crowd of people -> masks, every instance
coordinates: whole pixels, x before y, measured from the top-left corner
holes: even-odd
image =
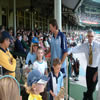
[[[7,32],[4,26],[0,27],[0,69],[1,73],[0,82],[0,100],[12,100],[10,97],[17,95],[17,100],[23,99],[24,95],[23,94],[21,98],[20,89],[20,87],[18,81],[14,78],[16,78],[16,67],[19,65],[16,65],[16,60],[17,56],[20,56],[25,57],[25,65],[21,66],[23,70],[24,68],[27,73],[26,77],[27,79],[24,86],[26,90],[26,91],[29,95],[27,99],[26,97],[24,100],[47,100],[47,96],[50,100],[60,100],[60,98],[65,98],[65,94],[63,92],[64,83],[64,79],[67,78],[67,57],[68,55],[71,62],[72,58],[71,56],[69,56],[71,53],[75,53],[84,52],[86,56],[88,64],[87,67],[86,77],[87,85],[87,92],[84,92],[84,96],[83,100],[93,100],[93,93],[95,89],[97,82],[97,77],[98,73],[97,71],[99,64],[99,57],[100,45],[97,43],[93,41],[94,33],[92,30],[89,30],[87,35],[88,37],[88,42],[84,43],[85,39],[83,34],[77,34],[76,35],[77,31],[73,34],[68,34],[67,36],[62,32],[58,29],[58,25],[56,20],[52,19],[49,24],[50,26],[50,32],[44,33],[40,31],[27,31],[23,29],[18,29],[16,32],[16,38],[14,37],[12,28],[7,31],[9,32]],[[17,88],[16,95],[14,91],[12,96],[12,90],[11,92],[9,91],[9,99],[3,99],[4,95],[6,98],[7,90],[3,90],[4,92],[1,91],[1,87],[3,87],[1,80],[5,82],[5,80],[8,81],[4,84],[7,85],[12,83],[12,84],[17,85],[16,90]],[[76,76],[77,78],[79,74],[79,63],[78,59],[74,60],[77,62],[75,66],[74,67],[72,63],[71,66],[71,73],[73,73],[73,69]],[[88,45],[92,43],[94,52],[93,53],[92,62],[91,62],[89,57],[90,53]],[[77,47],[77,42],[78,44],[80,41],[81,45]],[[9,87],[11,90],[14,86]],[[9,83],[9,80],[12,80],[11,83]],[[20,72],[24,75],[23,71]],[[47,65],[49,61],[50,65]],[[93,57],[97,57],[96,59]],[[49,92],[49,97],[48,95]]]
[[[85,21],[86,19],[87,22],[91,22],[100,23],[100,15],[96,14],[90,14],[92,15],[88,14],[83,14],[83,13],[79,15],[79,17],[81,21]]]

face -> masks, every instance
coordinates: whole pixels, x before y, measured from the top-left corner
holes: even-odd
[[[37,84],[37,91],[39,91],[39,93],[44,92],[45,85],[43,84]]]
[[[36,87],[32,87],[36,89],[33,89],[36,91],[33,91],[37,94],[39,94],[43,92],[44,92],[45,85],[44,84],[40,84],[38,83],[34,86]]]
[[[88,39],[88,42],[91,43],[92,43],[92,42],[94,38],[94,33],[92,32],[93,33],[88,33],[88,37],[87,35]]]
[[[48,25],[50,26],[50,30],[53,34],[54,33],[56,29],[55,25],[53,28],[52,24]]]
[[[37,45],[33,45],[32,48],[33,52],[37,52],[37,51],[38,46]]]
[[[8,38],[4,40],[5,49],[7,49],[9,47],[10,43],[10,39]]]
[[[42,59],[44,54],[43,50],[41,49],[40,48],[37,52],[37,55],[38,59]]]
[[[25,42],[26,40],[27,42],[27,36],[25,34],[23,38]]]
[[[59,73],[61,68],[61,64],[59,65],[59,64],[53,67],[54,69],[54,73],[57,74]]]

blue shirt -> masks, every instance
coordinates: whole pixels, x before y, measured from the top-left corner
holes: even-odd
[[[30,64],[29,63],[30,60],[32,65],[33,63],[36,59],[37,57],[36,53],[33,53],[29,52],[26,58],[26,64]],[[45,56],[43,56],[43,60],[45,60]]]
[[[36,59],[37,55],[36,57],[36,53],[31,53],[29,52],[26,58],[26,65],[27,63],[28,65],[30,60],[32,65],[33,63]]]
[[[51,65],[52,67],[53,61],[54,58],[59,58],[61,60],[64,53],[68,51],[67,48],[67,42],[65,34],[59,31],[57,36],[56,39],[53,35],[51,39],[51,45],[50,43],[51,49]],[[66,59],[62,65],[62,67],[63,69],[66,65]]]

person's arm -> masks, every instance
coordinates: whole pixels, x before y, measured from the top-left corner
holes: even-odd
[[[51,90],[49,91],[52,96],[55,97],[57,96],[52,92],[54,91]]]
[[[72,48],[68,51],[68,55],[72,53],[80,53],[85,52],[86,46],[85,48],[85,44],[80,44],[82,45],[76,46]]]
[[[62,73],[61,78],[62,76],[61,81],[61,86],[59,87],[64,87],[63,75]]]
[[[29,62],[30,59],[31,61],[30,57],[30,53],[29,52],[26,58],[26,64],[30,63]]]
[[[62,60],[61,58],[61,63],[62,65],[68,55],[68,53],[66,51],[63,55]]]
[[[7,56],[9,55],[4,54],[6,55],[2,55],[1,53],[0,58],[0,65],[6,69],[10,71],[15,71],[16,67],[16,61],[9,52],[10,57]]]
[[[68,52],[67,41],[66,36],[63,34],[61,34],[61,47],[63,54],[61,61],[61,65],[62,64],[68,55],[67,52]]]
[[[46,67],[45,71],[45,75],[49,76],[48,75],[48,71]]]
[[[49,76],[48,75],[48,68],[46,60],[45,62],[45,75]]]

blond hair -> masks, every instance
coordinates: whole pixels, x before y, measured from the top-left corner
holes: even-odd
[[[34,94],[34,90],[33,90],[32,86],[28,86],[26,82],[24,86],[25,88],[27,93],[29,94],[31,94],[29,93]],[[35,84],[34,83],[34,85],[35,85]]]
[[[20,100],[19,89],[18,85],[15,80],[9,77],[5,77],[5,78],[0,79],[0,100]]]
[[[34,51],[33,52],[33,47],[35,44],[36,43],[31,43],[30,50],[31,55]],[[38,46],[38,45],[37,44],[37,46]]]

